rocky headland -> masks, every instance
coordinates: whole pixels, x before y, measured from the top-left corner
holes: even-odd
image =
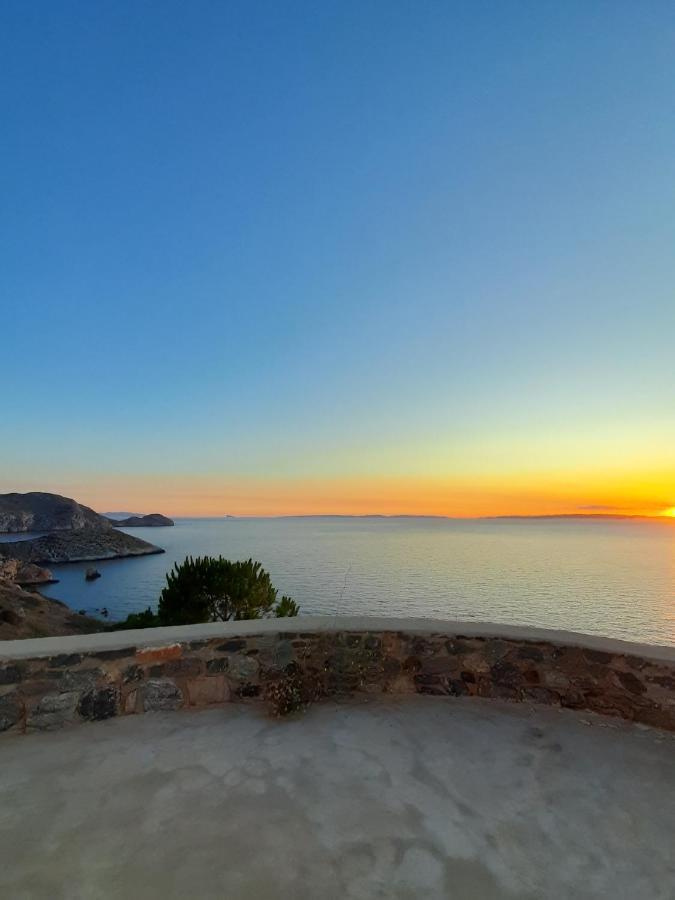
[[[173,520],[159,513],[154,513],[140,516],[132,516],[122,519],[107,519],[114,527],[156,527],[175,526]]]
[[[45,492],[19,493],[0,494],[0,532],[9,533],[51,531],[65,531],[109,525],[108,521],[93,510],[69,498]]]
[[[42,492],[0,494],[0,533],[49,532],[33,539],[0,542],[0,640],[11,640],[35,637],[97,632],[106,628],[102,622],[75,612],[61,601],[45,597],[33,590],[25,590],[26,585],[36,586],[56,581],[43,565],[108,559],[163,553],[163,549],[120,531],[105,517],[69,498]]]
[[[69,532],[56,532],[31,540],[8,543],[0,543],[0,555],[14,558],[26,563],[32,563],[40,565],[72,562],[101,560],[163,553],[164,549],[109,527],[85,529]]]
[[[0,495],[0,532],[12,532],[41,531],[49,533],[33,539],[0,544],[0,560],[14,559],[24,564],[38,565],[108,559],[162,553],[162,549],[148,542],[118,531],[111,521],[72,499],[49,493],[34,492],[23,494],[16,493]]]

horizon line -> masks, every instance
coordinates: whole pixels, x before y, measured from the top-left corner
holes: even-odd
[[[457,516],[437,514],[413,513],[384,514],[380,513],[356,513],[352,514],[338,513],[291,513],[285,514],[254,515],[244,514],[217,514],[213,515],[187,514],[172,514],[175,519],[199,519],[212,520],[241,519],[332,518],[353,518],[406,519],[421,518],[463,521],[477,521],[511,519],[526,520],[559,519],[642,520],[675,523],[675,517],[666,513],[644,514],[616,513],[562,513],[540,514],[507,514],[472,516]]]

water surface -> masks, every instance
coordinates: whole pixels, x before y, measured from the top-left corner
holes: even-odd
[[[174,528],[128,529],[130,533],[166,548],[163,555],[95,563],[103,577],[91,583],[83,579],[88,563],[52,567],[60,582],[43,591],[87,612],[106,607],[115,619],[156,603],[168,569],[189,554],[258,559],[271,572],[276,587],[296,598],[305,614],[418,616],[488,621],[565,629],[651,642],[675,644],[675,529],[671,523],[606,520],[476,520],[311,517],[267,519],[178,519]]]

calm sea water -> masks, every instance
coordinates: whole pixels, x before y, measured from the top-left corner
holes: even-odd
[[[551,627],[675,645],[675,528],[672,524],[607,520],[490,520],[474,521],[419,518],[398,519],[316,517],[268,519],[178,519],[174,528],[133,529],[128,532],[166,548],[163,555],[95,563],[103,577],[93,583],[84,581],[86,563],[52,567],[60,582],[44,592],[90,612],[106,606],[114,619],[156,603],[168,569],[189,554],[258,559],[270,572],[276,587],[300,602],[302,613],[413,616],[489,621]]]

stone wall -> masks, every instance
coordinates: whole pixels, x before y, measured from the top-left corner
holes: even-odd
[[[215,706],[230,702],[269,702],[278,710],[280,697],[299,702],[358,692],[398,694],[415,692],[443,696],[475,696],[588,710],[675,731],[675,651],[562,633],[453,623],[379,620],[301,619],[238,623],[0,643],[0,731],[19,732],[56,729],[68,724],[160,710]]]

